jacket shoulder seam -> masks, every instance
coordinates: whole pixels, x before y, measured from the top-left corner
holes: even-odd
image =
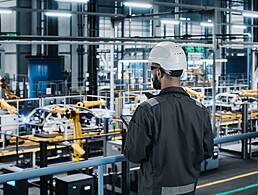
[[[158,104],[159,104],[159,100],[158,102],[157,98],[154,97],[154,98],[149,99],[144,102],[146,103],[152,107],[153,107]]]

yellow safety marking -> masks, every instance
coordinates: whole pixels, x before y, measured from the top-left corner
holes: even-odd
[[[238,179],[245,177],[251,176],[257,174],[258,174],[258,171],[254,171],[252,172],[251,172],[244,174],[239,175],[225,179],[219,180],[204,184],[200,185],[199,184],[196,188],[198,189],[208,187],[210,186],[219,184],[227,182]]]

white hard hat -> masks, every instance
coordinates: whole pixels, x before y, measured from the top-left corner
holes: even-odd
[[[150,64],[152,63],[156,63],[160,65],[162,69],[166,70],[164,71],[178,70],[182,70],[187,68],[186,56],[185,53],[181,47],[175,43],[167,41],[163,42],[161,42],[157,44],[157,45],[153,47],[150,53],[149,58],[148,60]]]

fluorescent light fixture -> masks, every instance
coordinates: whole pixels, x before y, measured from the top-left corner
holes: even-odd
[[[207,22],[201,22],[200,25],[204,27],[213,27],[213,23]]]
[[[57,2],[61,2],[74,3],[87,3],[90,1],[88,0],[56,0]]]
[[[247,17],[258,18],[258,13],[257,13],[244,12],[241,14],[245,17]]]
[[[51,17],[70,17],[73,15],[70,13],[66,13],[62,12],[64,13],[60,12],[46,12],[45,15]]]
[[[243,29],[244,31],[247,27],[248,26],[242,25],[232,25],[232,28]]]
[[[204,63],[209,64],[213,64],[213,59],[202,59],[198,60],[188,60],[188,65],[202,65]],[[228,60],[226,59],[216,59],[216,63],[228,62]]]
[[[185,21],[187,20],[187,18],[181,17],[180,16],[180,20]]]
[[[152,8],[152,4],[148,3],[140,2],[124,2],[124,4],[126,7],[135,8],[139,8],[148,9]]]
[[[11,14],[12,12],[12,10],[2,9],[0,9],[0,14]]]
[[[178,25],[180,22],[176,20],[167,19],[163,19],[162,18],[161,23],[165,24],[169,24]]]
[[[213,63],[213,59],[202,59],[199,61],[209,63]],[[222,62],[220,63],[224,62],[228,62],[228,60],[226,59],[216,59],[216,62]]]
[[[148,63],[148,60],[119,60],[118,63]]]

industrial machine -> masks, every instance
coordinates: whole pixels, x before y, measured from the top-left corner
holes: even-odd
[[[80,173],[76,174],[66,176],[58,177],[56,179],[56,195],[94,195],[94,181],[92,176]]]
[[[258,96],[258,90],[240,90],[239,92],[239,96],[242,97],[256,98],[257,100]]]
[[[74,124],[70,121],[63,115],[51,112],[51,111],[54,107],[58,106],[65,109],[79,109],[81,113],[84,113],[81,115],[84,119],[84,121],[82,125],[82,128],[86,130],[87,129],[92,129],[96,128],[97,124],[97,120],[94,120],[95,116],[93,112],[87,108],[79,107],[72,105],[51,105],[47,106],[41,107],[35,109],[27,116],[23,118],[23,121],[26,125],[29,128],[33,131],[38,132],[36,131],[53,132],[65,132],[68,128],[72,130],[74,129]]]
[[[188,87],[183,87],[186,92],[192,97],[197,98],[195,99],[201,102],[202,102],[204,98],[204,94],[203,94],[200,92],[198,92]]]
[[[62,114],[60,115],[65,115],[65,116],[73,121],[75,128],[75,139],[76,139],[75,143],[72,144],[73,152],[72,157],[72,161],[76,162],[86,159],[84,158],[85,152],[83,148],[83,144],[82,140],[80,140],[82,137],[82,133],[80,119],[80,110],[78,109],[72,109],[62,108],[58,106],[57,106],[51,109],[52,114],[53,113]]]
[[[0,82],[0,86],[2,89],[4,93],[4,97],[7,99],[19,99],[20,97],[16,95],[13,91],[10,90],[7,83],[6,78],[1,78]]]
[[[4,112],[0,114],[0,122],[1,136],[2,146],[5,147],[6,145],[6,141],[11,137],[6,135],[17,134],[18,128],[18,120],[17,109],[13,106],[7,103],[4,99],[0,99],[0,107]]]
[[[100,100],[94,101],[87,101],[79,102],[78,101],[77,106],[87,108],[92,108],[98,106],[106,106],[106,101],[101,99]]]
[[[188,76],[192,76],[190,80],[194,81],[191,83],[195,84],[200,82],[198,82],[198,77],[204,86],[205,84],[206,86],[210,84],[208,79],[206,79],[206,77],[203,71],[200,67],[192,67],[185,70],[185,72],[186,72]]]

